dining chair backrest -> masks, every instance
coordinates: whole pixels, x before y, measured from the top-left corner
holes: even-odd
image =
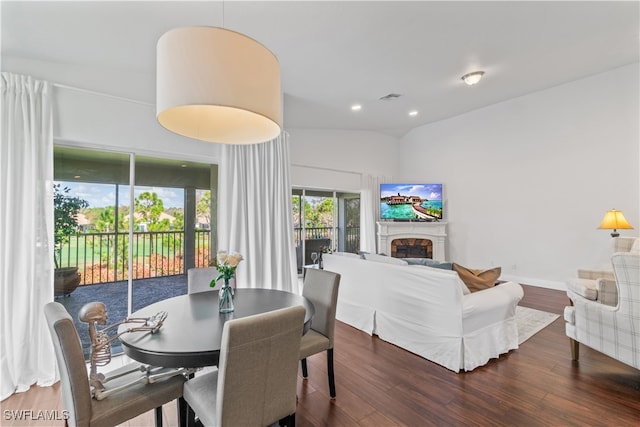
[[[63,406],[69,416],[68,425],[73,426],[89,426],[92,408],[91,403],[91,395],[88,376],[81,341],[73,321],[66,309],[58,302],[49,302],[44,307],[45,315],[52,338],[61,377],[61,386]]]
[[[44,306],[45,317],[51,334],[60,375],[63,408],[69,414],[68,425],[72,427],[94,427],[118,425],[151,410],[155,409],[155,426],[162,426],[162,405],[180,398],[186,378],[180,370],[154,370],[150,377],[142,372],[138,363],[132,363],[112,371],[113,375],[100,376],[100,381],[106,385],[101,396],[92,396],[89,377],[81,343],[77,330],[71,317],[63,305],[57,302],[50,302]]]
[[[305,313],[304,307],[296,306],[252,316],[226,321],[223,331],[219,365],[216,405],[217,425],[269,425],[296,412],[297,363]]]
[[[314,269],[309,269],[305,277],[302,295],[307,298],[313,303],[315,310],[311,328],[329,339],[329,348],[333,348],[334,338],[336,310],[340,278],[340,274],[324,270]]]
[[[187,290],[188,294],[214,290],[215,289],[210,287],[210,283],[218,274],[216,267],[205,267],[203,268],[189,268],[187,274]]]

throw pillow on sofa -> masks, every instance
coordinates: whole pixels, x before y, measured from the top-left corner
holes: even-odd
[[[466,284],[470,291],[474,292],[492,287],[496,284],[498,278],[501,274],[501,267],[496,267],[486,270],[469,269],[453,262],[452,266],[453,270],[457,272],[462,281]]]
[[[402,258],[410,265],[420,265],[448,270],[452,270],[452,263],[439,261],[428,258]]]

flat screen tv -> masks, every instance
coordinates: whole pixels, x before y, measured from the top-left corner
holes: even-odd
[[[410,221],[411,220],[436,221],[443,218],[442,194],[442,184],[391,184],[385,183],[380,185],[380,215],[382,220]]]

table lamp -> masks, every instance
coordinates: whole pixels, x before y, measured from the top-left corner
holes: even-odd
[[[617,229],[634,229],[627,221],[621,211],[614,209],[611,210],[606,212],[604,217],[598,229],[612,229],[613,231],[611,234],[612,237],[617,237],[620,235],[617,231]]]

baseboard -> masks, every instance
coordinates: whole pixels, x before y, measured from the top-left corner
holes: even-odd
[[[533,278],[520,276],[510,275],[501,275],[499,280],[513,281],[519,283],[538,287],[558,290],[565,291],[567,290],[566,285],[564,282],[545,280],[546,279]]]

